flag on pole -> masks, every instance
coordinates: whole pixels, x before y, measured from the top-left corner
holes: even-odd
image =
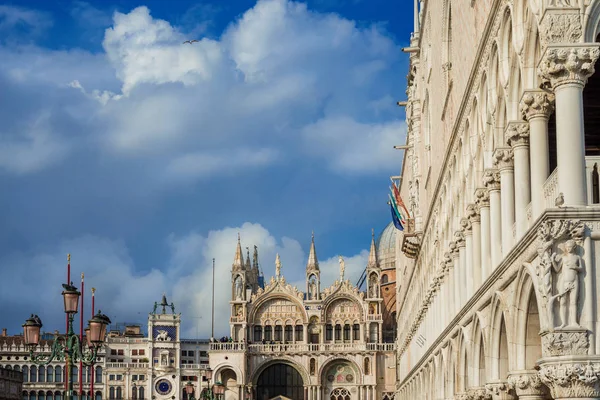
[[[403,201],[400,195],[399,190],[396,184],[393,179],[390,178],[392,182],[392,188],[396,202],[398,205],[403,211],[406,216],[406,218],[410,218],[410,214]]]
[[[392,220],[394,225],[398,230],[403,231],[404,229],[397,216],[393,205],[391,201],[390,204],[390,208],[392,216]]]
[[[395,215],[399,222],[402,227],[404,228],[405,224],[404,218],[403,217],[399,211],[396,204],[394,200],[390,194],[388,194],[389,202],[393,210]]]
[[[389,190],[390,188],[389,198],[390,198],[397,213],[399,219],[403,226],[405,226],[407,222],[407,218],[408,218],[404,211],[402,210],[398,204],[394,195],[393,189],[390,186]]]

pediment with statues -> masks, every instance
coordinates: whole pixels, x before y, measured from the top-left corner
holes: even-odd
[[[324,300],[331,297],[335,295],[349,295],[356,298],[357,300],[362,301],[364,298],[364,293],[362,292],[348,280],[339,281],[337,280],[329,287],[324,289],[320,297]]]
[[[264,289],[260,288],[251,297],[251,301],[255,302],[261,298],[273,294],[283,294],[288,295],[302,301],[304,300],[304,293],[297,288],[297,287],[287,283],[284,277],[282,276],[277,278],[271,277],[270,281],[266,283]]]

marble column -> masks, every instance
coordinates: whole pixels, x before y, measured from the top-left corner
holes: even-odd
[[[587,80],[594,72],[594,65],[600,54],[597,44],[572,44],[568,47],[552,45],[546,49],[539,66],[539,72],[543,79],[551,82],[555,94],[558,178],[559,191],[564,197],[564,205],[568,206],[587,205],[587,189],[585,167],[585,148],[583,102],[582,92]]]
[[[549,118],[554,109],[554,97],[553,93],[542,90],[528,90],[523,93],[520,107],[524,119],[529,122],[530,177],[532,209],[532,222],[540,216],[544,209],[544,195],[543,186],[550,173],[549,158],[548,127]]]
[[[513,160],[514,158],[512,149],[503,147],[495,150],[493,156],[493,163],[498,168],[500,175],[502,232],[502,255],[505,256],[512,248],[514,241],[513,228],[515,221],[515,202]]]
[[[464,251],[463,269],[465,276],[466,289],[465,291],[466,297],[465,304],[472,296],[475,289],[473,255],[473,235],[472,224],[468,218],[463,218],[461,221],[461,229],[464,236],[464,244],[465,242]]]
[[[508,376],[508,381],[510,385],[514,390],[519,399],[520,400],[544,400],[548,398],[549,392],[547,387],[542,382],[537,371],[533,370],[525,370],[523,371],[511,371]]]
[[[467,287],[466,264],[466,255],[465,257],[466,249],[465,251],[466,244],[464,234],[461,230],[455,232],[455,240],[458,250],[458,268],[460,300],[459,306],[459,310],[463,307],[466,302],[468,293]]]
[[[524,121],[512,121],[508,123],[505,135],[507,142],[511,147],[514,155],[514,192],[516,236],[515,240],[520,238],[528,230],[527,209],[531,200],[531,196],[529,148],[529,124]]]
[[[454,315],[454,309],[452,294],[455,293],[454,281],[453,272],[453,262],[451,253],[445,253],[443,262],[444,266],[445,279],[443,284],[445,288],[445,295],[448,297],[443,297],[445,304],[445,313],[443,326],[446,327],[452,319]]]
[[[471,257],[471,270],[473,285],[473,290],[472,294],[480,287],[483,281],[482,278],[481,246],[482,242],[481,231],[481,221],[479,212],[476,204],[469,204],[466,210],[468,219],[471,225],[471,230],[467,230],[467,237],[471,237],[471,250],[472,248]]]
[[[487,189],[483,188],[479,188],[475,190],[476,205],[480,218],[480,223],[481,235],[480,240],[481,258],[481,283],[483,283],[491,273],[491,251],[490,232],[491,228],[490,223],[490,210],[489,193]]]
[[[487,189],[489,194],[490,216],[490,231],[491,263],[491,268],[490,272],[498,266],[502,259],[502,217],[501,206],[500,183],[500,175],[497,169],[489,169],[484,172],[483,183]]]
[[[458,247],[455,242],[451,242],[450,245],[451,252],[451,256],[453,261],[452,275],[454,290],[454,294],[453,299],[454,303],[454,307],[452,315],[453,316],[457,314],[461,307],[461,299],[460,295],[461,287],[461,283],[459,271],[459,251]]]

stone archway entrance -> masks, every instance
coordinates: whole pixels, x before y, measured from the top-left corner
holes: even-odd
[[[322,398],[326,400],[354,400],[358,399],[358,395],[360,388],[360,376],[354,365],[348,361],[339,359],[333,361],[324,368],[321,376],[322,388]]]
[[[304,384],[301,374],[293,367],[283,363],[277,363],[268,367],[262,372],[258,378],[256,386],[256,400],[269,400],[280,396],[294,400],[305,400],[304,395]]]

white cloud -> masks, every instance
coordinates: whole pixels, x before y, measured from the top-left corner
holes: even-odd
[[[168,21],[153,18],[148,7],[138,7],[127,13],[114,13],[112,26],[105,31],[103,42],[104,54],[94,54],[81,50],[51,51],[31,46],[18,50],[0,47],[0,57],[9,60],[0,70],[17,86],[30,86],[33,92],[42,93],[39,100],[22,108],[36,116],[45,102],[70,115],[84,136],[77,145],[95,143],[87,149],[104,157],[139,159],[152,165],[151,172],[159,178],[181,174],[172,180],[185,182],[212,174],[268,167],[279,161],[290,163],[310,156],[325,161],[335,173],[373,173],[398,163],[388,145],[396,144],[402,132],[392,100],[395,89],[398,48],[376,25],[364,28],[336,14],[322,14],[309,10],[305,4],[286,0],[260,0],[215,39],[201,38],[196,44],[183,44],[189,37]],[[98,11],[79,1],[73,13],[81,19]],[[23,170],[12,157],[0,166],[12,171]],[[49,137],[61,136],[56,127],[46,126]],[[57,107],[53,99],[58,90],[62,99]],[[62,157],[54,157],[52,162],[60,162]],[[63,92],[71,84],[70,92]]]
[[[19,26],[25,26],[33,33],[37,34],[52,25],[52,20],[47,14],[39,11],[7,5],[0,5],[0,31],[9,30]]]
[[[307,151],[317,156],[325,158],[333,169],[343,173],[369,173],[393,170],[399,165],[400,159],[393,146],[404,142],[406,127],[404,122],[397,121],[377,124],[360,123],[348,117],[338,117],[336,118],[326,118],[304,128],[303,132]]]
[[[307,253],[296,239],[285,237],[277,239],[259,224],[245,223],[239,227],[231,227],[211,231],[206,235],[196,232],[181,236],[170,234],[166,242],[171,254],[169,263],[162,269],[148,269],[134,264],[124,243],[89,235],[65,241],[52,248],[39,249],[32,255],[21,254],[0,259],[4,275],[0,283],[0,300],[6,303],[12,299],[20,299],[12,311],[21,313],[23,321],[29,313],[39,314],[48,330],[61,329],[63,318],[59,284],[65,281],[67,251],[72,253],[71,280],[79,287],[80,273],[84,271],[87,290],[96,287],[96,306],[109,316],[115,322],[132,322],[145,323],[147,315],[155,301],[159,301],[164,291],[182,315],[185,337],[199,336],[206,338],[210,336],[212,273],[212,259],[215,258],[215,335],[228,335],[231,289],[231,266],[234,257],[238,231],[240,235],[245,258],[247,246],[252,253],[252,246],[257,244],[262,269],[267,280],[274,274],[275,253],[279,253],[282,261],[282,274],[291,282],[298,282],[298,289],[304,290],[304,271]],[[346,275],[354,284],[366,264],[366,250],[357,255],[346,258]],[[338,262],[336,257],[321,262],[322,287],[330,286],[339,276]],[[44,276],[43,280],[30,280],[30,276]],[[89,300],[88,296],[85,317],[89,317]],[[23,293],[35,294],[26,298]],[[21,268],[8,268],[17,265]]]

